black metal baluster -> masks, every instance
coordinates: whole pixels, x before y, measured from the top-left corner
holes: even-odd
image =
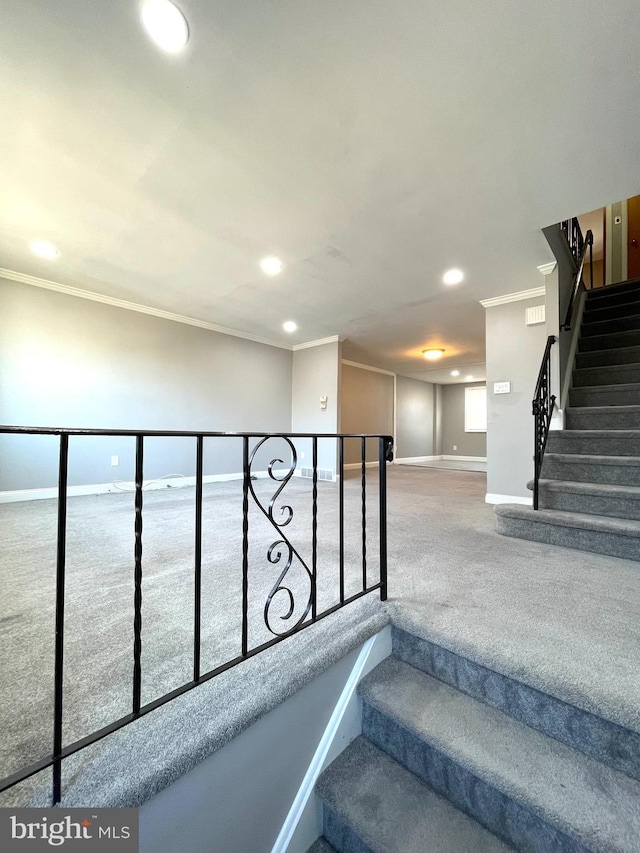
[[[200,677],[201,633],[201,586],[202,546],[202,519],[203,497],[203,435],[198,435],[196,441],[196,482],[195,505],[195,542],[194,565],[194,641],[193,664],[193,680],[198,681]]]
[[[249,460],[249,440],[247,436],[243,436],[243,555],[242,598],[242,657],[246,656],[248,651],[248,504],[250,477]]]
[[[366,552],[366,440],[363,435],[361,438],[361,481],[362,503],[362,564],[363,590],[367,588],[367,575]]]
[[[66,549],[67,480],[68,476],[68,434],[60,434],[59,461],[58,498],[56,576],[56,589],[54,683],[53,790],[53,805],[59,803],[61,798],[61,786],[62,764],[60,756],[62,749],[63,723],[63,683],[64,661],[64,629]]]
[[[133,680],[133,714],[139,713],[141,705],[141,686],[142,618],[142,542],[143,520],[142,516],[143,506],[143,463],[144,439],[143,435],[136,435],[135,485],[135,519],[134,530],[135,534],[134,555],[135,564],[134,573],[134,657]]]
[[[339,436],[339,476],[340,480],[339,497],[339,558],[340,576],[339,580],[340,584],[340,603],[343,604],[345,599],[344,559],[344,460],[344,436]]]
[[[318,439],[315,435],[312,440],[313,444],[312,456],[313,472],[312,507],[312,577],[311,581],[312,587],[311,591],[312,599],[312,621],[316,621],[317,611],[317,601],[316,597],[317,589],[317,491],[318,471],[317,473],[318,459]]]
[[[380,599],[383,601],[387,600],[387,504],[386,481],[386,443],[384,437],[379,437],[379,497],[380,561]]]

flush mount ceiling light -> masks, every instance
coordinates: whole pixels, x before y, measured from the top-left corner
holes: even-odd
[[[297,330],[297,324],[293,321],[287,321],[283,323],[283,329],[287,332],[291,333]]]
[[[265,274],[270,276],[274,276],[280,273],[285,266],[279,258],[271,256],[263,258],[260,263],[260,267]]]
[[[454,285],[460,283],[464,279],[464,275],[462,271],[458,269],[451,269],[444,273],[443,282],[448,285]]]
[[[452,370],[450,375],[456,377],[460,375],[460,371],[458,370]]]
[[[465,377],[465,381],[470,382],[468,381],[473,381],[474,377],[472,375],[468,375]]]
[[[58,250],[49,241],[32,241],[30,244],[31,251],[39,257],[49,260],[56,258],[59,254]]]
[[[177,53],[185,47],[189,37],[189,31],[187,22],[183,14],[171,0],[142,0],[140,14],[142,23],[151,39],[163,50],[170,53]]]
[[[445,350],[441,348],[430,348],[422,351],[424,358],[428,360],[433,361],[440,359],[444,354]]]

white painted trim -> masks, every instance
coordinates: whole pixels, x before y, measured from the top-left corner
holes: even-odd
[[[545,276],[549,275],[555,270],[557,265],[557,261],[553,261],[551,262],[537,266],[538,271]]]
[[[58,487],[18,490],[0,491],[0,504],[57,498],[58,494]],[[67,492],[69,497],[115,493],[127,493],[135,491],[132,483],[130,488],[120,488],[112,483],[90,484],[69,486]],[[196,476],[162,478],[146,481],[143,487],[145,491],[151,491],[172,488],[176,490],[186,486],[195,486]],[[225,482],[242,479],[243,475],[240,471],[227,474],[212,474],[203,476],[203,483]],[[257,478],[268,478],[268,471],[251,472]]]
[[[350,463],[344,464],[343,468],[346,470],[359,469],[362,467],[361,463],[360,462],[356,463]],[[365,463],[365,468],[375,467],[379,466],[379,461],[370,461]]]
[[[491,504],[518,504],[531,506],[533,502],[533,497],[528,497],[516,496],[497,494],[487,493],[485,496],[485,502]]]
[[[486,308],[494,307],[500,305],[529,299],[538,297],[545,296],[546,290],[544,286],[528,290],[516,292],[484,300],[480,300],[480,304]]]
[[[341,342],[345,339],[338,335],[328,337],[294,345],[290,348],[294,351],[315,347],[337,342]]]
[[[149,315],[171,321],[198,327],[222,334],[241,338],[255,342],[292,351],[292,344],[276,341],[204,321],[121,299],[85,290],[14,271],[0,268],[0,277],[21,283],[62,293],[66,295],[106,304],[111,306]]]
[[[456,455],[443,455],[439,458],[446,461],[457,461],[480,462],[487,462],[487,457],[468,456]]]
[[[443,455],[434,455],[430,456],[404,457],[394,459],[394,464],[413,464],[423,462],[434,461],[438,461],[443,459]]]
[[[366,365],[348,360],[342,359],[342,364],[348,366],[379,373],[395,377],[396,375],[395,373],[390,371],[367,365]]]
[[[366,641],[362,647],[348,679],[345,684],[305,775],[272,849],[271,853],[300,853],[307,850],[320,835],[320,827],[316,828],[315,837],[311,838],[314,806],[314,788],[320,774],[361,732],[361,714],[356,691],[359,681],[391,653],[391,628],[387,627]],[[304,826],[299,824],[304,815],[307,819]]]

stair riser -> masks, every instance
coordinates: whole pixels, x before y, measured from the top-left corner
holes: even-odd
[[[581,337],[599,336],[620,333],[619,332],[640,330],[640,317],[635,316],[620,318],[593,323],[584,323],[581,329]]]
[[[640,542],[637,538],[598,531],[589,531],[579,528],[573,528],[496,516],[496,531],[502,535],[585,551],[619,557],[636,561],[640,560]]]
[[[640,364],[624,365],[620,365],[604,367],[599,367],[573,370],[573,383],[574,387],[579,387],[605,385],[611,385],[640,382]]]
[[[605,389],[597,388],[572,388],[569,394],[571,406],[579,407],[584,406],[590,407],[611,406],[640,405],[640,385],[636,388],[610,388]]]
[[[393,652],[396,657],[466,694],[506,713],[518,720],[640,781],[640,735],[543,693],[523,683],[496,672],[418,637],[394,627],[392,631]]]
[[[560,461],[545,456],[543,463],[541,475],[542,479],[563,481],[612,485],[640,486],[640,466],[628,465],[610,465]]]
[[[619,411],[613,412],[591,412],[587,410],[569,409],[566,412],[566,428],[573,430],[611,430],[640,429],[640,413]]]
[[[640,333],[637,331],[628,331],[611,334],[599,334],[592,337],[581,335],[579,342],[579,352],[585,352],[599,350],[608,350],[623,347],[640,346]]]
[[[539,509],[549,509],[627,519],[640,521],[640,500],[627,499],[616,497],[609,497],[577,494],[572,492],[563,492],[556,490],[548,490],[541,486],[539,493]]]
[[[576,357],[576,368],[581,368],[602,367],[625,364],[640,363],[640,347],[621,347],[621,348],[610,350],[597,350],[590,352],[578,353]]]
[[[557,828],[550,825],[509,797],[459,765],[456,761],[440,752],[365,701],[363,705],[363,735],[402,764],[457,808],[474,818],[491,832],[516,848],[531,853],[588,853],[588,848],[568,837]]]
[[[323,806],[323,836],[338,853],[376,853],[373,849],[365,844],[353,827],[341,816],[325,802]]]
[[[588,324],[610,320],[624,319],[630,316],[640,314],[640,301],[617,304],[610,306],[587,304],[583,317],[583,323]]]
[[[640,456],[640,436],[632,438],[626,437],[616,437],[615,434],[597,438],[577,435],[560,431],[558,432],[550,432],[546,448],[546,453],[581,454],[620,456]]]

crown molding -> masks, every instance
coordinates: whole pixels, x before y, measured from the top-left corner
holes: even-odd
[[[317,345],[326,341],[313,342],[294,346],[287,343],[276,341],[174,313],[62,284],[15,271],[0,268],[0,277],[8,280],[58,292],[63,294],[157,317],[163,319],[201,328],[222,334],[237,337],[266,345],[284,349],[289,351],[298,348]]]
[[[343,359],[341,361],[342,365],[344,365],[361,369],[379,373],[395,377],[396,375],[394,372],[371,366],[347,360]]]
[[[294,345],[290,348],[294,351],[320,346],[332,343],[343,342],[344,337],[337,335]]]
[[[552,273],[556,269],[557,265],[557,261],[553,261],[542,265],[537,266],[538,271],[543,275],[546,276]]]
[[[516,292],[484,300],[480,300],[480,304],[485,308],[495,307],[504,304],[540,297],[544,297],[547,289],[543,286],[523,291]]]

